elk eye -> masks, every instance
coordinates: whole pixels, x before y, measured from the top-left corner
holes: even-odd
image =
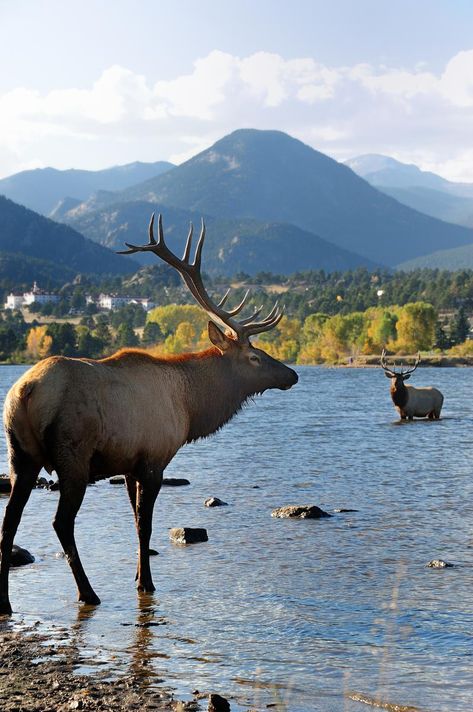
[[[249,358],[250,361],[254,363],[260,363],[260,357],[255,354],[251,354]]]

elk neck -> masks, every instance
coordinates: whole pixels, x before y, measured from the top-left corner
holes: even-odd
[[[212,348],[204,352],[196,354],[191,354],[175,361],[183,374],[186,382],[186,393],[185,397],[189,415],[189,429],[187,440],[189,442],[208,436],[217,431],[237,413],[252,394],[245,392],[244,387],[234,373],[232,359],[223,357],[218,349]]]
[[[390,389],[392,400],[395,406],[402,408],[406,405],[408,398],[408,390],[403,380],[399,378],[400,379],[392,379]]]

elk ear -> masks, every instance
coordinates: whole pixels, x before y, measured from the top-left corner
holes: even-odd
[[[213,345],[217,347],[222,353],[229,349],[234,343],[234,340],[227,336],[216,324],[209,320],[208,327],[208,332],[209,338]]]
[[[392,377],[389,373],[385,372],[384,373],[384,374],[386,377],[391,379]]]
[[[403,375],[403,380],[408,380],[406,379],[410,378],[410,374],[405,374],[407,375]]]

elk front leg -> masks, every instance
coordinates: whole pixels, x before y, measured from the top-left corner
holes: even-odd
[[[162,483],[162,471],[153,470],[149,469],[146,473],[140,472],[137,479],[131,475],[126,475],[127,489],[134,512],[139,544],[138,562],[136,578],[137,582],[137,590],[145,592],[151,592],[155,590],[152,579],[149,558],[149,546],[152,529],[152,518],[154,505]]]
[[[11,615],[12,611],[9,599],[8,584],[12,547],[15,535],[24,509],[41,468],[21,447],[13,433],[7,433],[10,447],[10,477],[12,488],[5,512],[2,526],[0,546],[0,614]]]
[[[53,524],[54,528],[62,546],[76,582],[78,590],[78,600],[88,604],[95,605],[100,604],[100,600],[93,590],[82,566],[75,541],[74,532],[75,518],[83,500],[87,484],[87,478],[79,475],[68,474],[67,478],[61,478],[61,474],[58,472],[60,488],[60,496],[57,510]]]

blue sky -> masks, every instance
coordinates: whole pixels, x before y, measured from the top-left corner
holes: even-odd
[[[37,165],[96,169],[137,160],[184,160],[231,131],[242,126],[283,130],[341,161],[362,153],[384,153],[437,172],[454,180],[473,180],[473,3],[462,0],[425,0],[386,2],[382,0],[292,0],[133,0],[81,0],[0,0],[0,177]]]

